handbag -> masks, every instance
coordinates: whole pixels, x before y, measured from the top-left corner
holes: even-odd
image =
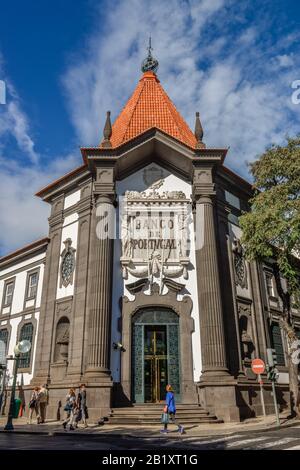
[[[72,405],[71,405],[68,403],[67,403],[64,408],[64,411],[68,412],[72,410]]]
[[[29,403],[29,408],[32,409],[30,408],[35,408],[37,401],[35,399],[31,399]]]
[[[169,414],[167,413],[162,413],[161,416],[161,423],[164,424],[168,424],[169,422]]]
[[[75,421],[77,423],[81,421],[82,417],[82,411],[83,410],[79,409],[76,416]]]

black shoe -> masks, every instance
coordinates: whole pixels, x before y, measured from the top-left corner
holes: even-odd
[[[69,429],[71,430],[75,430],[76,429],[72,426],[71,425]]]
[[[63,423],[63,427],[65,431],[66,429],[67,424],[65,423]]]

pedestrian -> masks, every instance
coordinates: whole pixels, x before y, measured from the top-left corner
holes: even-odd
[[[49,393],[47,384],[44,384],[40,389],[38,395],[39,413],[39,417],[38,424],[43,423],[45,423],[46,417],[46,412],[49,401]]]
[[[69,430],[73,430],[75,429],[75,425],[76,413],[77,409],[76,396],[75,392],[73,388],[72,387],[66,397],[66,404],[64,408],[64,409],[66,413],[66,418],[63,423],[63,426],[65,430],[67,429],[67,425],[69,425]]]
[[[40,419],[39,412],[39,405],[38,396],[40,388],[39,387],[35,387],[32,392],[32,394],[29,403],[29,419],[28,424],[32,424],[32,421],[33,413],[35,413],[37,421],[37,423],[38,423]]]
[[[176,406],[175,401],[174,392],[171,385],[169,383],[166,387],[166,404],[164,407],[163,419],[162,421],[164,425],[164,428],[159,432],[163,433],[167,433],[168,431],[168,423],[170,418],[173,424],[175,424],[176,416]],[[178,432],[183,435],[184,430],[183,426],[179,424],[178,427]]]
[[[85,384],[81,384],[79,388],[79,391],[77,399],[77,406],[79,411],[77,417],[76,421],[77,423],[81,420],[83,421],[84,427],[85,428],[89,427],[88,426],[87,422],[88,416],[87,401],[86,394],[86,388]]]

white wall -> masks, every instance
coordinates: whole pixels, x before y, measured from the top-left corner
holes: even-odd
[[[64,209],[66,209],[73,206],[74,205],[80,200],[80,189],[76,191],[69,194],[65,196],[64,201]]]
[[[2,302],[3,296],[3,291],[6,279],[8,279],[12,277],[16,277],[15,282],[15,287],[14,291],[11,314],[17,313],[23,310],[23,306],[26,286],[27,271],[33,269],[30,265],[35,262],[40,261],[37,265],[37,269],[40,268],[40,274],[39,278],[38,291],[37,302],[40,302],[43,274],[44,267],[43,260],[45,257],[45,253],[43,253],[28,259],[26,261],[18,263],[12,265],[7,268],[0,271],[0,276],[4,278],[0,280],[0,302]],[[23,269],[15,275],[14,272],[19,269]]]
[[[78,215],[76,212],[65,218],[62,231],[61,245],[60,254],[64,250],[65,246],[63,242],[68,238],[71,238],[72,242],[72,247],[77,251],[78,227]],[[73,278],[73,283],[64,288],[64,286],[60,287],[60,268],[62,260],[60,258],[59,267],[58,279],[57,290],[57,299],[64,298],[62,297],[70,296],[74,294],[74,286],[75,272]],[[77,255],[75,251],[75,259]],[[75,264],[75,270],[76,268],[76,262]]]
[[[193,302],[192,316],[194,320],[195,327],[195,331],[192,335],[192,344],[194,367],[194,380],[198,381],[201,374],[202,365],[201,358],[200,331],[199,321],[198,300],[196,269],[196,263],[194,245],[193,235],[191,238],[191,253],[190,257],[191,269],[189,269],[189,274],[188,279],[183,279],[183,276],[175,278],[176,282],[186,284],[185,295],[190,295]],[[138,280],[129,273],[127,280],[122,279],[122,272],[120,263],[121,251],[121,241],[117,239],[114,245],[114,262],[113,281],[112,318],[112,342],[120,341],[120,335],[117,330],[117,323],[120,316],[119,300],[122,295],[126,295],[129,299],[133,298],[124,285]],[[162,169],[164,183],[158,190],[159,194],[165,191],[180,191],[184,192],[187,198],[190,198],[192,190],[191,184],[152,163],[147,167],[156,167]],[[144,182],[143,177],[144,168],[133,174],[121,181],[117,182],[116,189],[118,196],[124,195],[126,191],[145,191],[149,186]],[[120,352],[112,349],[111,356],[111,367],[114,381],[120,381]],[[189,227],[192,234],[194,233],[194,225],[192,220]],[[163,295],[168,290],[164,287]],[[178,300],[182,299],[183,295],[179,295]]]
[[[17,333],[18,331],[18,326],[22,320],[23,316],[28,322],[31,318],[35,319],[34,325],[36,329],[34,332],[34,343],[32,346],[32,366],[34,365],[34,361],[36,349],[36,345],[39,315],[39,311],[41,300],[43,280],[44,270],[44,265],[45,253],[43,253],[26,260],[26,261],[12,265],[4,270],[0,271],[0,276],[5,275],[5,278],[0,281],[0,300],[2,303],[3,289],[5,280],[15,276],[15,286],[11,311],[8,319],[2,321],[1,317],[5,317],[5,310],[0,317],[0,328],[7,327],[7,328],[11,327],[8,349],[8,355],[14,355],[14,348],[18,341]],[[36,268],[39,269],[39,275],[35,311],[34,313],[30,312],[24,315],[23,310],[27,276],[27,271],[31,270]],[[24,384],[26,385],[30,383],[33,373],[33,366],[32,369],[32,373],[24,373],[23,376]],[[13,369],[13,361],[9,360],[7,364],[10,375],[12,375]],[[37,261],[41,262],[32,268],[31,264]],[[18,272],[14,275],[14,271],[22,268],[22,271]],[[19,383],[21,379],[21,374],[17,374]]]

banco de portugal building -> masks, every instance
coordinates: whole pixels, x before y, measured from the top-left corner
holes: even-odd
[[[179,407],[186,419],[235,421],[262,413],[257,379],[251,370],[251,360],[256,357],[265,358],[268,345],[276,348],[279,366],[278,400],[287,407],[288,378],[285,360],[285,347],[278,324],[280,305],[269,264],[249,263],[244,259],[238,218],[242,210],[248,210],[248,201],[252,193],[251,185],[225,167],[226,149],[205,147],[199,114],[196,113],[194,133],[188,126],[164,90],[156,74],[155,62],[150,55],[144,64],[143,73],[132,95],[112,125],[108,112],[101,142],[95,147],[81,147],[82,165],[39,191],[37,195],[51,206],[48,236],[0,258],[0,337],[5,343],[10,355],[18,339],[30,339],[33,348],[21,358],[19,380],[28,392],[33,386],[48,383],[50,392],[49,417],[56,417],[60,400],[63,406],[68,388],[86,383],[90,419],[108,418],[113,422],[158,420],[166,384],[173,385]],[[273,412],[270,384],[264,375],[267,413]],[[300,326],[298,312],[293,311],[295,324]]]

